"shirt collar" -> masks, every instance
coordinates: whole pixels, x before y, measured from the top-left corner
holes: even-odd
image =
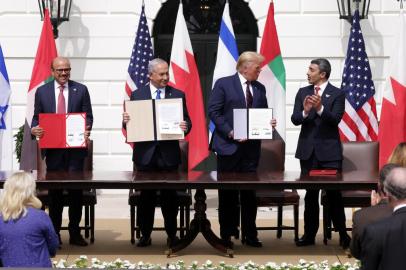
[[[245,79],[245,77],[243,75],[238,72],[238,76],[240,80],[241,85],[246,85],[247,79]]]
[[[324,92],[325,88],[327,87],[328,81],[325,82],[318,86],[319,88],[320,86],[320,91],[323,92]],[[315,85],[314,87],[316,87]]]
[[[395,212],[401,208],[402,208],[406,207],[406,204],[401,204],[397,205],[395,208],[394,206],[393,212]]]
[[[150,82],[150,86],[151,96],[153,98],[155,98],[157,90],[159,89],[156,87],[151,83]],[[163,88],[158,88],[161,90],[160,94],[161,98],[164,98],[165,94],[165,87]]]

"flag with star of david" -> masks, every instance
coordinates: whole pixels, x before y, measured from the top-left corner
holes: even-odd
[[[11,115],[11,111],[10,100],[11,92],[8,74],[7,72],[3,54],[1,46],[0,47],[0,146],[0,170],[11,170],[12,168],[13,153],[12,148],[12,136]]]
[[[357,9],[354,14],[348,43],[347,54],[343,71],[341,89],[346,92],[345,108],[345,112],[339,126],[340,136],[342,141],[376,141],[378,134],[378,127],[376,105],[374,97],[375,91],[375,87],[373,81],[368,57],[366,53],[364,41],[360,25],[359,11]]]

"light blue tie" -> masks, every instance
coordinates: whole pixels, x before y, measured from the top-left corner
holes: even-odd
[[[161,90],[159,89],[157,89],[156,94],[156,99],[161,99],[160,93],[161,95]]]

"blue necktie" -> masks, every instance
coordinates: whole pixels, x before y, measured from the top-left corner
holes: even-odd
[[[161,95],[161,90],[159,89],[157,89],[156,94],[156,99],[161,99],[160,93]]]

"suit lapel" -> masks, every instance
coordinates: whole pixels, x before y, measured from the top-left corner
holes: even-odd
[[[48,88],[49,94],[47,95],[50,99],[50,111],[54,113],[56,112],[56,106],[55,87],[55,81],[52,81],[52,83],[50,83]]]
[[[258,89],[256,81],[254,81],[251,83],[253,94],[253,103],[252,107],[255,108],[257,107],[259,102],[258,103],[260,96],[260,90]]]
[[[148,85],[145,86],[139,89],[141,98],[144,99],[152,99],[150,87],[149,83]],[[136,89],[135,91],[137,91]]]
[[[237,95],[241,108],[245,108],[246,106],[246,102],[244,93],[242,87],[241,82],[239,78],[238,73],[236,73],[233,78],[233,81],[234,87],[231,88],[235,91],[235,95]]]
[[[71,81],[68,81],[68,102],[67,113],[69,113],[73,111],[73,109],[72,107],[75,101],[73,100],[76,99],[77,89],[72,83]]]
[[[165,94],[164,98],[166,99],[169,98],[173,98],[172,95],[172,87],[168,86],[166,86],[165,89]]]

